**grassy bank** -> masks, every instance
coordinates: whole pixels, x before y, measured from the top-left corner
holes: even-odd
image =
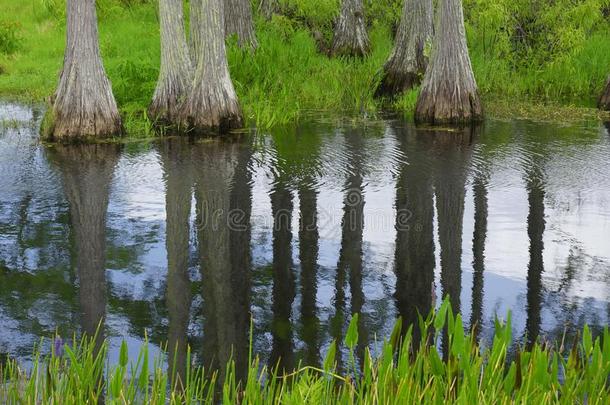
[[[542,12],[532,9],[531,2],[519,1],[464,0],[467,28],[473,66],[481,92],[492,116],[499,110],[505,115],[508,108],[496,108],[519,101],[537,107],[530,110],[544,115],[562,105],[571,105],[574,119],[588,118],[590,111],[579,108],[592,108],[610,69],[610,31],[603,7],[605,0],[586,0],[577,6],[566,0],[550,2],[549,11]],[[259,48],[255,53],[239,50],[232,42],[228,50],[231,73],[249,124],[265,127],[294,122],[307,110],[322,110],[343,113],[373,113],[381,108],[392,108],[410,116],[417,96],[416,90],[389,104],[382,105],[372,97],[379,73],[392,47],[392,31],[399,17],[401,1],[366,2],[373,53],[363,60],[347,60],[329,59],[318,51],[312,32],[317,31],[328,42],[332,35],[332,22],[338,11],[338,0],[281,0],[282,15],[275,15],[270,22],[257,17],[256,26]],[[159,38],[156,2],[148,0],[98,0],[101,49],[107,71],[130,134],[146,134],[150,127],[143,114],[152,96],[159,68]],[[17,98],[26,101],[38,101],[49,97],[55,88],[63,57],[65,27],[64,2],[60,0],[0,0],[0,97]],[[528,35],[515,34],[516,26]]]
[[[172,378],[176,365],[169,367],[170,372],[165,371],[162,361],[155,361],[151,372],[146,346],[141,351],[135,363],[130,365],[126,344],[122,345],[118,365],[107,365],[104,361],[107,348],[105,342],[97,355],[93,343],[85,339],[73,344],[55,343],[51,356],[37,358],[28,373],[11,360],[0,367],[0,403],[60,403],[65,404],[96,403],[102,396],[107,403],[150,403],[155,404],[178,403],[255,403],[259,404],[292,403],[296,404],[351,403],[409,404],[414,403],[473,403],[604,404],[610,400],[608,377],[610,370],[610,333],[606,329],[602,337],[594,340],[586,327],[581,338],[567,354],[548,345],[535,344],[528,350],[520,348],[515,357],[508,354],[512,346],[510,316],[505,324],[496,322],[493,344],[486,348],[480,347],[472,335],[464,334],[461,316],[454,316],[447,300],[435,314],[420,320],[416,334],[413,327],[402,327],[400,320],[390,337],[374,357],[367,349],[362,359],[355,353],[358,340],[357,316],[352,320],[343,343],[349,350],[349,360],[341,372],[336,368],[337,347],[334,342],[328,349],[322,367],[301,367],[292,374],[284,375],[262,366],[255,355],[251,355],[249,371],[244,381],[237,381],[235,367],[232,362],[221,372],[222,378],[199,367],[186,367],[182,379]],[[414,339],[416,335],[425,337],[420,341]]]

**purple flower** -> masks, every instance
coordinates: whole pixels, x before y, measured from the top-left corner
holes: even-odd
[[[59,336],[57,336],[54,340],[54,352],[56,357],[63,357],[64,351],[64,344],[63,339]]]

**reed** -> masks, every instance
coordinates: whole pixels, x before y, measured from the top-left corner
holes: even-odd
[[[493,342],[489,347],[481,347],[471,334],[465,333],[461,315],[453,313],[447,299],[437,311],[419,320],[418,325],[403,325],[399,319],[391,335],[380,346],[380,350],[374,355],[367,349],[362,362],[356,360],[355,352],[358,340],[357,315],[352,319],[343,343],[350,352],[348,366],[339,372],[336,366],[337,345],[333,342],[327,351],[322,368],[300,367],[291,374],[280,374],[277,369],[262,365],[258,357],[251,353],[248,377],[243,381],[237,381],[234,362],[227,365],[223,381],[218,381],[218,373],[207,373],[202,367],[191,367],[188,354],[185,382],[181,384],[172,382],[162,359],[156,359],[150,368],[147,345],[143,346],[135,362],[130,365],[126,343],[121,346],[118,364],[106,364],[107,342],[96,346],[94,339],[74,340],[71,344],[56,343],[48,356],[36,355],[30,371],[26,371],[11,359],[0,368],[0,403],[60,403],[65,404],[96,403],[102,396],[108,404],[142,403],[161,404],[269,403],[349,404],[357,403],[409,404],[414,403],[532,403],[541,404],[570,403],[606,404],[610,399],[608,380],[610,369],[610,334],[607,328],[600,337],[594,339],[588,327],[583,328],[581,335],[569,350],[535,343],[529,350],[518,345],[516,355],[509,354],[515,343],[511,335],[511,316],[504,322],[496,321]]]

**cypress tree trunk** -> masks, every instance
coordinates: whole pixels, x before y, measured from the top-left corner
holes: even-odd
[[[189,31],[189,46],[191,61],[192,65],[196,68],[198,59],[200,55],[200,50],[202,41],[200,29],[201,25],[202,1],[200,0],[189,0],[190,10],[189,16],[190,20]]]
[[[270,20],[275,12],[276,12],[277,4],[277,0],[261,0],[259,7],[259,12],[268,20]]]
[[[200,8],[200,12],[196,18],[198,24],[197,35],[195,48],[199,47],[200,52],[197,56],[197,66],[194,76],[193,86],[182,112],[181,125],[186,129],[197,133],[212,132],[222,133],[242,126],[243,120],[236,93],[231,80],[226,55],[224,28],[224,0],[192,0],[202,3],[195,8]]]
[[[461,123],[480,120],[482,116],[482,110],[476,83],[472,69],[466,41],[462,4],[461,0],[441,0],[438,20],[432,52],[432,57],[424,78],[422,88],[417,101],[415,116],[416,122],[437,123]]]
[[[227,37],[233,34],[236,34],[238,38],[238,43],[240,47],[249,47],[253,49],[257,48],[257,41],[255,36],[251,5],[249,0],[225,0],[225,34]]]
[[[369,53],[370,49],[370,44],[366,28],[362,0],[343,0],[340,15],[337,24],[335,28],[333,41],[331,49],[331,54],[335,56],[363,56]]]
[[[183,12],[183,5],[181,0],[159,0],[159,8],[161,43],[161,63],[159,77],[153,99],[148,111],[150,119],[169,124],[177,123],[180,111],[181,104],[186,99],[192,80],[192,67],[186,40]]]
[[[599,100],[598,105],[601,110],[610,111],[610,75],[607,80],[605,88]]]
[[[103,66],[99,46],[95,0],[67,0],[67,35],[63,66],[51,113],[52,117],[51,125],[47,130],[47,137],[54,140],[67,141],[77,138],[96,137],[103,137],[119,134],[122,130],[121,120],[111,87]]]
[[[383,78],[376,92],[375,96],[392,96],[408,90],[420,83],[428,63],[428,58],[423,54],[426,43],[432,39],[433,31],[433,8],[431,0],[405,0],[401,20],[396,37],[396,41],[392,52],[384,67]]]

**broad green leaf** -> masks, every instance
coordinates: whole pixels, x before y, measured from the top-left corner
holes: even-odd
[[[327,372],[333,372],[335,369],[336,346],[336,342],[334,340],[329,347],[328,351],[324,360],[323,367],[323,369]]]
[[[358,332],[358,324],[359,316],[358,314],[354,314],[350,322],[344,341],[345,345],[350,349],[354,349],[358,342],[359,337]]]
[[[128,349],[127,344],[125,340],[123,340],[120,348],[119,359],[119,365],[124,368],[127,366],[128,362]]]

